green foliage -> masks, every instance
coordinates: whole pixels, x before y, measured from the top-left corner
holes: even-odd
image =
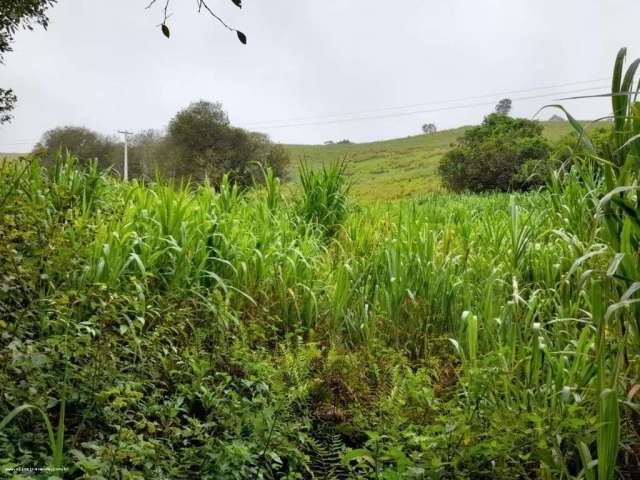
[[[437,132],[437,128],[435,124],[431,123],[426,123],[422,125],[422,132],[425,134],[429,134]]]
[[[614,95],[617,129],[600,155],[582,125],[569,117],[582,144],[549,179],[546,191],[510,194],[434,194],[390,205],[363,205],[350,201],[344,163],[300,171],[302,188],[285,190],[270,169],[259,170],[265,183],[243,191],[226,175],[217,186],[114,180],[94,165],[83,166],[73,157],[60,157],[49,170],[33,159],[6,160],[0,168],[0,436],[0,468],[61,466],[69,478],[265,478],[466,479],[493,478],[633,479],[640,469],[637,395],[640,376],[638,170],[638,105]],[[619,56],[613,88],[629,100],[633,73],[623,75]]]
[[[512,106],[512,100],[508,98],[505,98],[500,100],[497,104],[495,108],[495,112],[500,114],[507,115],[510,113]]]
[[[285,177],[290,158],[284,147],[272,143],[266,135],[248,131],[230,126],[227,115],[219,104],[200,101],[180,112],[171,120],[167,135],[152,129],[130,136],[128,150],[129,178],[153,179],[158,175],[165,178],[201,183],[206,179],[217,186],[225,174],[237,184],[244,187],[263,180],[259,168],[270,168],[277,177]],[[44,133],[41,140],[35,147],[33,153],[41,158],[46,166],[54,165],[57,154],[70,152],[85,166],[94,160],[100,169],[110,170],[119,175],[122,171],[124,144],[83,127],[58,127]]]
[[[330,236],[334,234],[340,226],[348,211],[348,192],[349,188],[345,174],[346,164],[342,161],[327,166],[323,166],[318,170],[312,170],[305,163],[300,164],[300,181],[303,194],[298,209],[303,219],[311,224],[320,226],[326,234]]]
[[[0,125],[6,123],[10,122],[12,118],[10,112],[14,109],[17,98],[12,89],[4,89],[0,88]]]
[[[458,129],[444,130],[426,135],[419,135],[390,140],[346,145],[337,145],[333,142],[325,145],[285,145],[286,150],[292,158],[305,161],[314,169],[346,158],[346,173],[352,181],[351,193],[355,198],[366,202],[379,201],[392,201],[411,198],[416,199],[425,194],[442,190],[438,167],[441,157],[449,151],[453,142],[471,127],[463,127]],[[571,132],[571,126],[566,122],[541,122],[544,137],[552,144]],[[549,175],[548,165],[535,163],[527,166],[528,171],[522,177],[536,184],[543,182]],[[297,180],[296,168],[291,168],[290,176]],[[587,128],[598,128],[604,122],[596,122]],[[291,167],[295,167],[296,163],[292,163]]]
[[[35,25],[40,25],[46,29],[48,22],[47,11],[49,7],[56,3],[56,0],[7,0],[3,3],[0,15],[0,63],[4,62],[4,54],[11,51],[11,44],[17,31],[21,28],[32,30]]]
[[[581,151],[572,166],[576,176],[589,190],[588,195],[592,203],[593,223],[602,230],[600,238],[604,246],[596,253],[604,258],[604,268],[591,271],[586,280],[591,282],[591,315],[596,328],[595,345],[597,355],[595,391],[598,411],[597,441],[598,479],[615,479],[621,432],[621,419],[618,386],[623,385],[623,392],[631,390],[638,381],[638,371],[628,363],[629,343],[640,344],[640,310],[636,293],[640,288],[640,203],[638,192],[640,157],[640,103],[636,101],[639,89],[633,85],[640,59],[634,60],[625,71],[626,48],[618,52],[614,67],[611,97],[614,127],[613,131],[602,133],[594,139],[561,107],[574,127],[581,143]]]
[[[561,137],[555,144],[555,153],[563,163],[577,157],[583,157],[588,153],[580,137],[580,132],[573,131]],[[601,157],[608,155],[610,151],[613,132],[612,126],[603,127],[599,126],[588,131],[588,136],[594,148],[597,155]]]
[[[542,135],[543,127],[537,122],[524,119],[513,119],[501,113],[495,113],[486,117],[481,125],[467,129],[458,140],[454,148],[445,154],[440,161],[439,170],[444,185],[451,190],[479,192],[495,190],[501,191],[525,190],[533,186],[526,171],[537,163],[546,161],[551,150]]]
[[[21,29],[33,30],[34,25],[40,25],[46,29],[48,25],[48,21],[47,12],[48,8],[55,4],[57,0],[4,0],[0,12],[0,64],[4,64],[5,54],[12,51],[11,44],[13,42],[15,34]],[[0,125],[11,121],[12,117],[11,112],[14,108],[18,99],[12,89],[0,88]]]
[[[65,126],[52,129],[44,133],[40,141],[34,148],[34,152],[41,157],[46,165],[53,165],[59,153],[71,152],[81,162],[86,165],[95,160],[102,169],[107,169],[116,165],[120,166],[122,155],[118,150],[116,141],[84,127]]]
[[[201,101],[192,104],[187,108],[177,113],[169,124],[167,141],[174,147],[177,154],[176,176],[201,180],[207,177],[215,184],[219,183],[223,175],[230,175],[234,182],[244,186],[251,184],[258,175],[256,163],[272,168],[277,176],[282,176],[288,161],[287,153],[280,147],[273,146],[266,135],[250,132],[230,126],[227,115],[222,109],[221,104]]]

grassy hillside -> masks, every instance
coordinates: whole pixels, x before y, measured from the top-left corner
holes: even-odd
[[[292,175],[296,175],[298,162],[305,160],[314,166],[344,158],[348,161],[347,173],[351,178],[354,196],[366,200],[372,199],[391,200],[409,197],[439,189],[439,181],[437,169],[440,158],[448,150],[450,146],[468,127],[462,127],[426,135],[420,135],[399,139],[350,145],[291,145],[287,147],[293,159],[292,168]],[[553,142],[571,131],[568,122],[544,122],[545,134]]]

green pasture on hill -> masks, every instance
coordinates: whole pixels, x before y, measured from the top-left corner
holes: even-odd
[[[440,181],[438,175],[438,164],[442,156],[468,127],[462,127],[429,134],[416,135],[403,138],[357,144],[341,145],[285,145],[291,156],[289,171],[291,179],[297,181],[299,163],[306,160],[312,168],[344,158],[347,162],[347,174],[352,185],[352,196],[362,200],[394,200],[413,197],[426,193],[440,190]],[[552,141],[556,141],[571,131],[568,122],[543,122],[546,136]],[[16,153],[0,153],[0,158],[17,158],[24,154]]]
[[[19,158],[19,157],[24,154],[16,153],[0,153],[0,161],[6,159],[14,159]]]
[[[441,157],[468,127],[461,127],[456,129],[444,130],[439,132],[383,141],[346,145],[287,145],[292,160],[290,168],[292,177],[296,178],[298,162],[307,161],[312,167],[343,159],[347,161],[347,174],[353,184],[352,193],[355,197],[364,200],[397,200],[439,190],[438,164]],[[552,141],[557,141],[572,130],[568,122],[543,122],[546,136]]]

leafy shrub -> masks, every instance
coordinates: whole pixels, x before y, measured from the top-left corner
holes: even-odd
[[[203,101],[198,101],[176,114],[169,124],[167,138],[169,145],[175,147],[176,161],[175,176],[184,177],[201,180],[207,177],[217,185],[226,173],[233,181],[242,186],[250,185],[254,179],[261,179],[256,163],[272,168],[276,176],[283,176],[289,160],[286,152],[282,147],[273,145],[266,135],[248,131],[231,126],[226,113],[220,104]]]
[[[118,150],[118,145],[115,139],[100,134],[85,127],[71,126],[53,128],[44,133],[40,141],[34,148],[34,152],[40,155],[46,165],[53,165],[59,152],[67,151],[73,154],[82,164],[87,165],[91,160],[96,160],[100,168],[105,169],[115,165],[120,161],[122,157]]]
[[[481,125],[467,130],[458,140],[454,147],[442,157],[439,167],[439,171],[445,186],[454,191],[465,191],[480,192],[494,190],[501,191],[524,190],[531,188],[535,184],[526,173],[538,162],[545,162],[549,159],[550,147],[542,135],[542,126],[537,122],[524,119],[513,119],[503,114],[496,113],[486,116]]]
[[[553,146],[553,153],[551,157],[555,167],[570,166],[578,156],[582,158],[590,154],[576,132],[571,132],[561,137]],[[614,130],[610,127],[599,127],[594,129],[590,129],[588,133],[588,137],[597,155],[602,158],[606,158],[612,155],[610,149]]]

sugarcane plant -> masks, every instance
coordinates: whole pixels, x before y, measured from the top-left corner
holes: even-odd
[[[612,114],[609,118],[614,125],[608,144],[598,150],[594,145],[585,126],[579,122],[561,105],[552,105],[563,110],[578,137],[585,154],[576,158],[572,168],[581,182],[589,187],[588,198],[593,199],[592,222],[599,233],[599,241],[607,247],[600,251],[607,259],[608,267],[584,272],[591,282],[591,318],[596,329],[595,344],[597,373],[595,387],[598,416],[597,437],[597,479],[614,479],[621,438],[621,400],[626,397],[625,405],[637,413],[638,407],[633,398],[640,382],[637,357],[640,352],[640,203],[639,189],[640,155],[640,103],[638,97],[640,82],[634,84],[640,59],[635,59],[625,71],[626,48],[622,48],[617,55],[614,66],[611,93],[579,98],[610,97],[612,104]]]

